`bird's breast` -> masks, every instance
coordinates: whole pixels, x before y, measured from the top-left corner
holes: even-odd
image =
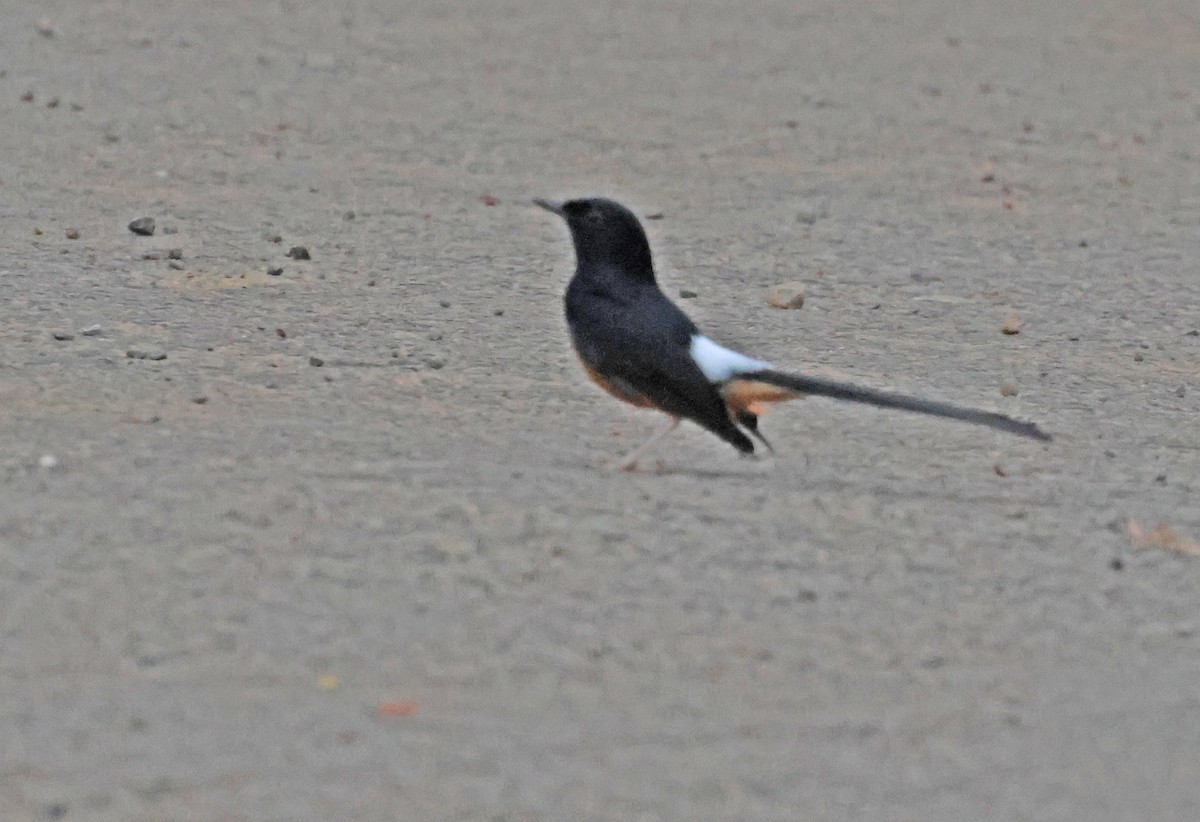
[[[581,364],[588,377],[597,385],[611,395],[625,402],[641,408],[649,408],[656,407],[654,402],[635,388],[628,382],[615,375],[605,375],[587,361],[584,357],[580,355]]]

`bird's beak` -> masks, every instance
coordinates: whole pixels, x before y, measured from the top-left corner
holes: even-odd
[[[535,198],[533,203],[561,217],[565,217],[563,201]]]

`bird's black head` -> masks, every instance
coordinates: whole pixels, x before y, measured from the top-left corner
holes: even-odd
[[[651,254],[647,238],[636,216],[624,206],[612,200],[601,198],[589,198],[564,201],[535,199],[534,203],[562,217],[570,228],[580,271],[589,266],[607,265],[619,267],[628,276],[653,282],[654,276]]]

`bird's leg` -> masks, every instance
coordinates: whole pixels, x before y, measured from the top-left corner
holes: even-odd
[[[680,422],[680,418],[672,416],[668,425],[656,433],[652,437],[629,453],[616,464],[617,470],[628,472],[636,468],[638,459],[659,441],[677,428]]]

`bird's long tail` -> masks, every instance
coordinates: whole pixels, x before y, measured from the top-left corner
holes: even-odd
[[[764,383],[802,394],[819,396],[947,418],[987,426],[991,428],[1041,441],[1049,441],[1053,438],[1033,423],[1019,421],[1002,414],[928,400],[897,393],[881,391],[817,377],[789,374],[772,370],[762,370],[749,374],[738,374],[739,379]]]

